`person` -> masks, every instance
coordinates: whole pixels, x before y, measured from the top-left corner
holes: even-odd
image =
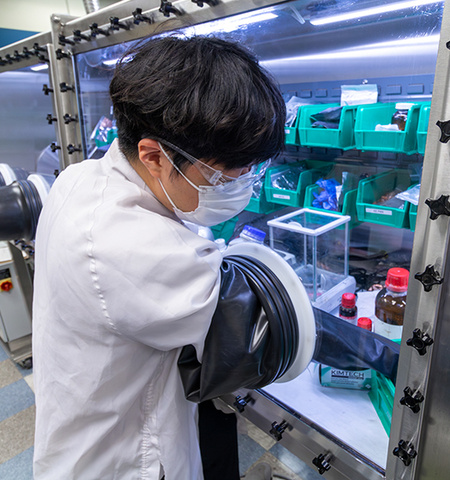
[[[270,159],[281,151],[284,141],[285,104],[275,82],[243,46],[218,38],[165,36],[141,42],[118,63],[109,88],[119,135],[101,160],[85,160],[60,172],[41,211],[36,237],[35,278],[33,308],[33,351],[36,398],[36,425],[34,455],[34,480],[129,479],[202,480],[203,472],[198,439],[197,405],[185,399],[176,361],[184,345],[193,345],[201,362],[204,342],[218,300],[222,257],[217,245],[189,230],[182,221],[209,226],[228,220],[244,209],[249,200],[254,182],[262,175]]]

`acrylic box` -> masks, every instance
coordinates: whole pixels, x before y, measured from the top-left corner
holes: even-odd
[[[321,309],[329,312],[339,305],[342,293],[355,291],[355,279],[348,275],[349,233],[348,224],[351,219],[351,216],[319,211],[303,208],[280,217],[268,221],[270,247],[279,254],[289,263],[301,280],[313,304]]]

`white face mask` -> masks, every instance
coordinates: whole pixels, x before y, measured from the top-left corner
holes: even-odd
[[[189,184],[198,191],[198,206],[194,211],[188,212],[184,212],[177,207],[172,200],[159,179],[159,182],[176,215],[179,219],[194,223],[198,225],[207,226],[214,226],[230,219],[242,211],[249,204],[253,189],[253,182],[232,182],[214,186],[198,186],[189,180],[173,162],[163,149],[161,148],[167,159]],[[239,180],[244,179],[248,174],[240,176]]]

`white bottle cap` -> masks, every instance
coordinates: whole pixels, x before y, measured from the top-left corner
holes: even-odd
[[[398,110],[408,110],[415,104],[413,103],[396,103],[395,108]]]

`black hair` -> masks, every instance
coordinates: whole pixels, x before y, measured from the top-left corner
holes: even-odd
[[[119,146],[130,162],[138,158],[138,143],[143,137],[168,141],[197,158],[223,165],[228,169],[240,168],[272,158],[282,150],[284,143],[285,103],[276,83],[260,65],[251,53],[238,44],[213,37],[196,36],[189,38],[166,36],[148,40],[128,51],[117,65],[110,86],[110,93],[118,129]],[[172,158],[180,168],[184,163],[184,159],[170,149]]]

